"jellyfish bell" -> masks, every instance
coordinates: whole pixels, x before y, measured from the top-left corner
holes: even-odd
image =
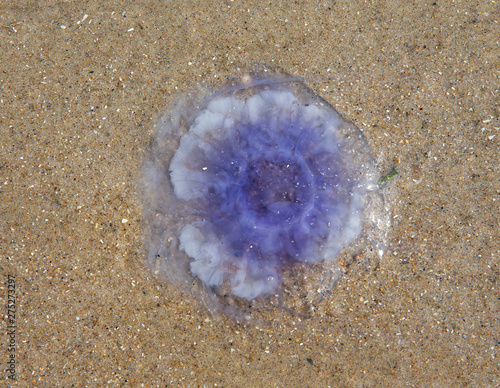
[[[380,219],[384,217],[384,204],[378,188],[378,171],[361,132],[341,118],[334,108],[317,96],[298,78],[276,73],[271,75],[246,74],[205,98],[181,98],[156,122],[156,132],[145,164],[142,185],[149,267],[156,273],[194,293],[212,310],[222,311],[232,317],[248,316],[248,306],[270,307],[279,305],[302,311],[319,302],[318,295],[330,292],[341,275],[338,257],[343,251],[355,255],[381,242]]]

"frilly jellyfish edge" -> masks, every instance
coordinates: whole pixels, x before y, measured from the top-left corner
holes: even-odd
[[[249,305],[274,306],[278,304],[302,312],[305,306],[309,309],[331,290],[341,275],[338,259],[339,254],[357,255],[381,243],[383,231],[377,224],[384,215],[384,203],[378,189],[378,173],[362,134],[354,127],[346,123],[332,107],[306,87],[300,79],[276,74],[271,76],[246,76],[205,98],[182,97],[156,122],[156,132],[145,163],[142,184],[148,265],[155,273],[165,276],[173,283],[193,292],[212,309],[221,310],[238,319],[248,315]]]

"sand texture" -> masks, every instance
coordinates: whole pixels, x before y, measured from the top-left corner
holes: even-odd
[[[0,339],[2,386],[39,387],[493,387],[500,386],[500,22],[499,1],[242,1],[238,0],[188,1],[31,1],[0,1],[0,300],[2,305]],[[311,319],[300,319],[278,308],[270,314],[270,325],[241,325],[225,317],[211,314],[195,299],[154,275],[144,266],[147,249],[143,243],[142,204],[136,188],[153,133],[154,122],[167,102],[201,82],[218,87],[229,77],[256,63],[300,77],[343,116],[362,130],[383,176],[398,171],[382,188],[391,218],[384,255],[378,264],[359,259],[344,265],[344,276]]]

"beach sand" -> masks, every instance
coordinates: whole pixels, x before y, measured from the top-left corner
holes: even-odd
[[[2,379],[7,386],[58,387],[163,387],[167,386],[218,387],[496,387],[500,385],[500,162],[500,25],[500,5],[494,1],[439,1],[434,2],[254,1],[44,1],[16,1],[0,3],[0,229],[2,325],[0,339]],[[265,65],[304,79],[310,87],[363,132],[384,176],[396,168],[398,175],[382,185],[391,220],[384,255],[377,267],[356,259],[318,312],[308,319],[297,319],[277,309],[269,326],[241,325],[223,316],[212,316],[200,303],[146,269],[141,202],[136,186],[153,133],[153,124],[166,102],[202,81],[220,87],[228,77],[253,64]]]

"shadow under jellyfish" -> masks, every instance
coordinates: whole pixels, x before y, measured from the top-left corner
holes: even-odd
[[[318,302],[318,295],[330,291],[341,274],[338,258],[339,253],[350,249],[352,255],[379,248],[381,229],[377,224],[383,212],[383,201],[378,189],[378,173],[361,132],[344,121],[331,106],[308,89],[300,79],[281,74],[247,75],[205,98],[181,98],[157,121],[155,137],[144,168],[143,191],[149,265],[155,272],[166,276],[170,281],[196,293],[210,309],[222,311],[239,320],[246,319],[253,314],[257,305],[265,309],[278,305],[303,313],[304,306]]]

